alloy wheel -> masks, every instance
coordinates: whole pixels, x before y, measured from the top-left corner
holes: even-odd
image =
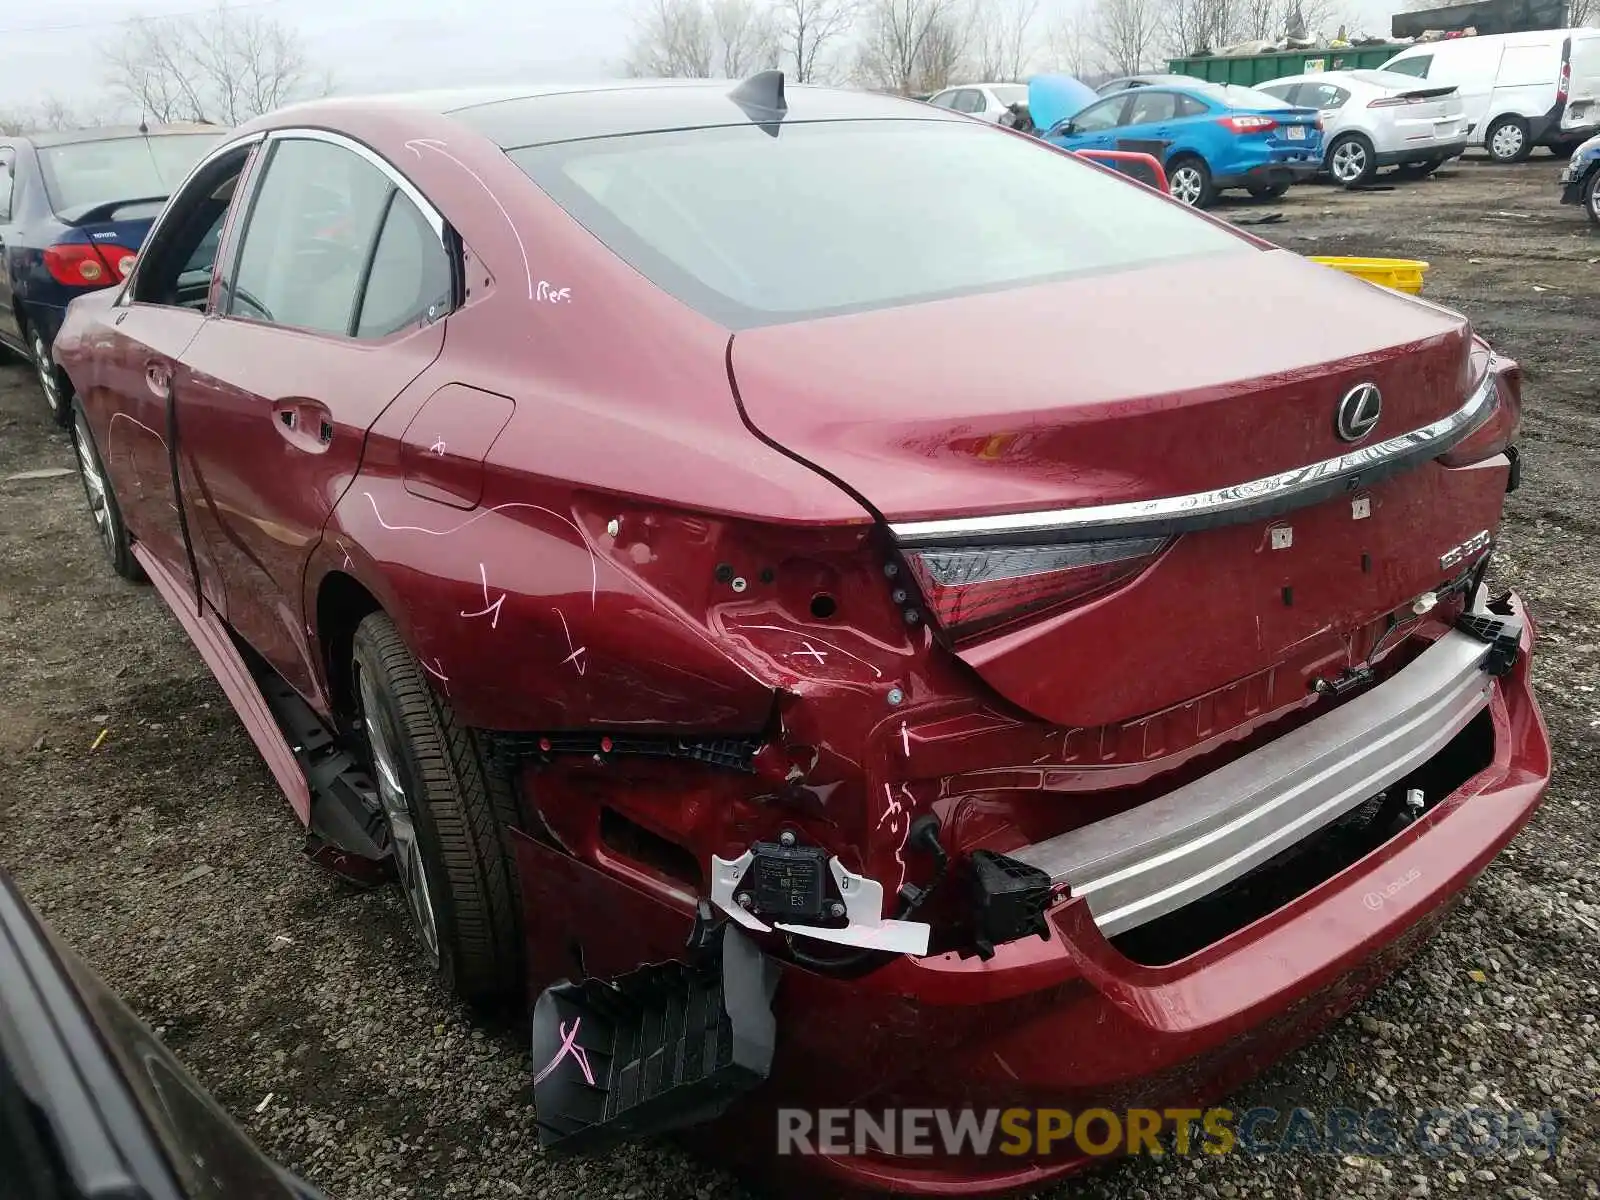
[[[1345,141],[1335,148],[1332,158],[1331,169],[1336,180],[1343,184],[1352,183],[1361,178],[1367,167],[1367,156],[1364,148],[1358,141]]]
[[[1491,150],[1495,157],[1503,160],[1515,158],[1523,149],[1524,133],[1520,126],[1514,123],[1507,123],[1495,130],[1491,142]]]
[[[370,748],[380,801],[389,827],[393,856],[414,924],[428,954],[435,964],[439,962],[440,951],[437,919],[425,871],[413,813],[403,784],[397,756],[378,713],[379,707],[372,680],[366,672],[359,672],[359,692],[364,724]]]
[[[57,413],[61,411],[62,399],[58,382],[50,360],[48,349],[41,334],[35,331],[32,340],[32,354],[42,389],[46,400],[52,412]]]
[[[109,506],[106,482],[97,460],[83,414],[79,412],[74,419],[73,438],[81,479],[92,516],[99,534],[108,551],[115,557],[116,551],[116,533]]]
[[[1185,165],[1177,167],[1169,178],[1169,193],[1184,204],[1193,206],[1199,202],[1203,187],[1203,181],[1197,168]]]

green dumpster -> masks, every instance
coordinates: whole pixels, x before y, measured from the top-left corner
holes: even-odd
[[[1379,67],[1411,43],[1400,43],[1355,47],[1306,49],[1249,56],[1194,56],[1172,59],[1168,65],[1169,73],[1188,75],[1219,83],[1250,86],[1287,76],[1332,70],[1371,69]]]

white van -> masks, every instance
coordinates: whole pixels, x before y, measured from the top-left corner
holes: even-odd
[[[1576,28],[1511,34],[1464,37],[1414,45],[1388,61],[1380,69],[1412,75],[1436,83],[1454,85],[1464,105],[1470,134],[1484,145],[1496,161],[1511,162],[1525,160],[1537,144],[1563,155],[1600,129],[1600,29]]]

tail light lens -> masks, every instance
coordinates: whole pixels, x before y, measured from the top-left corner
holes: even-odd
[[[111,263],[96,245],[84,243],[65,243],[46,247],[43,253],[44,266],[54,279],[69,286],[105,287],[125,277],[125,272]],[[119,248],[107,248],[126,260],[128,270],[132,265],[132,255]]]
[[[1134,577],[1158,556],[1168,539],[1158,537],[1103,541],[1049,546],[1007,546],[913,550],[906,553],[907,564],[921,589],[926,606],[951,638],[963,641],[1019,618],[1078,603],[1109,590]]]
[[[1376,109],[1403,106],[1411,102],[1407,97],[1401,96],[1382,97],[1369,101],[1366,107],[1370,109]]]
[[[1494,373],[1495,399],[1490,415],[1480,427],[1438,459],[1446,466],[1458,467],[1480,462],[1502,453],[1513,444],[1520,429],[1521,407],[1521,370],[1513,364],[1501,363],[1491,368]]]
[[[1557,101],[1562,102],[1566,101],[1569,93],[1570,79],[1570,61],[1563,61],[1558,82]]]
[[[1232,115],[1218,119],[1219,123],[1235,134],[1243,134],[1268,131],[1276,127],[1277,123],[1274,119],[1262,116],[1244,115]]]

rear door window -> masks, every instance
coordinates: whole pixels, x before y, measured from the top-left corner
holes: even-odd
[[[397,191],[392,198],[373,256],[357,320],[356,335],[362,338],[381,338],[440,317],[451,307],[452,272],[449,258],[433,227],[407,197]]]
[[[1171,120],[1176,116],[1176,97],[1174,93],[1149,89],[1139,89],[1134,94],[1125,124],[1131,126],[1150,124]]]
[[[238,260],[226,290],[224,310],[227,314],[320,333],[349,334],[373,245],[386,216],[393,185],[382,171],[344,147],[317,140],[288,138],[273,145],[262,180],[251,203]]]

